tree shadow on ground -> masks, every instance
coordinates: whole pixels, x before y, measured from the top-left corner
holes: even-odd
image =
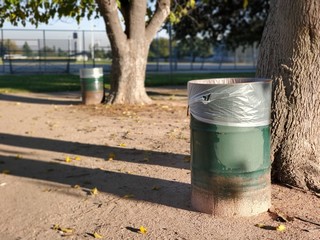
[[[76,98],[74,93],[70,93],[70,100],[69,100],[64,93],[63,97],[58,95],[61,95],[58,93],[54,93],[56,94],[45,94],[47,95],[42,97],[36,96],[38,97],[16,95],[8,94],[0,94],[0,101],[18,102],[36,104],[60,105],[69,105],[73,104],[73,105],[77,104],[81,104],[80,97],[80,93],[78,99]],[[61,100],[57,99],[57,98],[61,97]],[[56,99],[50,99],[52,98],[50,97],[54,98]]]
[[[156,178],[103,170],[97,168],[93,169],[84,167],[74,166],[56,162],[46,162],[33,159],[21,158],[10,156],[0,156],[1,160],[0,165],[0,172],[8,169],[11,175],[27,178],[48,181],[56,183],[65,184],[72,186],[79,185],[84,188],[91,189],[95,187],[101,192],[112,194],[121,198],[127,195],[132,196],[132,200],[137,200],[150,202],[187,210],[191,210],[190,203],[190,184]],[[159,189],[154,190],[155,186]]]
[[[13,152],[5,148],[1,149],[1,145],[58,152],[69,154],[73,154],[105,159],[108,152],[112,152],[119,156],[120,159],[125,159],[124,161],[181,168],[188,168],[189,164],[183,161],[184,156],[179,154],[164,153],[148,151],[150,162],[139,161],[145,156],[145,150],[128,149],[81,143],[58,140],[15,135],[2,133],[0,135],[0,151],[6,154],[12,154],[12,156],[0,156],[0,173],[4,170],[8,169],[12,175],[34,179],[49,181],[56,183],[67,184],[71,186],[77,184],[90,189],[96,187],[102,192],[113,194],[120,197],[130,194],[134,195],[134,200],[146,201],[173,207],[190,210],[190,184],[174,181],[117,172],[103,170],[98,168],[94,169],[64,164],[62,160],[49,162],[24,157],[22,151],[20,152],[23,157],[19,156],[19,150],[13,156]],[[159,190],[151,190],[156,186]],[[125,157],[131,157],[126,159]]]
[[[60,140],[17,135],[4,133],[0,133],[0,144],[24,148],[35,149],[57,152],[68,154],[91,157],[105,159],[103,160],[108,160],[110,154],[115,155],[114,160],[117,161],[121,161],[153,165],[157,165],[182,169],[190,169],[189,162],[186,161],[187,155],[163,152],[160,152],[144,150],[114,147],[103,145],[98,145],[85,143]]]
[[[23,157],[5,156],[0,156],[0,173],[6,170],[10,170],[9,174],[15,176],[46,181],[73,186],[78,185],[86,189],[91,189],[95,187],[101,192],[112,194],[120,198],[124,198],[129,195],[131,196],[129,200],[136,200],[149,202],[187,210],[192,210],[190,206],[190,184],[150,177],[128,174],[120,172],[108,171],[97,168],[95,169],[71,165],[55,162],[47,162]]]

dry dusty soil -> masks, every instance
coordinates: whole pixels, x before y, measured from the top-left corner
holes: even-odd
[[[272,185],[272,205],[295,219],[282,223],[272,214],[267,212],[254,217],[218,218],[193,210],[190,201],[190,156],[189,118],[187,114],[187,102],[186,89],[155,89],[148,89],[155,103],[149,106],[109,106],[105,105],[85,106],[81,104],[79,93],[40,94],[0,94],[0,240],[27,240],[92,239],[101,237],[105,239],[251,239],[320,239],[320,200],[317,194],[277,185]],[[286,225],[285,232],[274,229],[280,224]]]

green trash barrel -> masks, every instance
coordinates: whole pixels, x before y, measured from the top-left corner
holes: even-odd
[[[268,79],[246,78],[193,80],[188,82],[188,99],[191,118],[190,120],[191,138],[191,178],[192,192],[191,199],[192,205],[196,210],[218,216],[252,216],[267,211],[271,204],[270,155],[270,135],[271,89],[272,81]]]
[[[103,101],[104,97],[104,86],[103,73],[103,69],[101,68],[83,68],[85,69],[80,69],[80,83],[81,87],[82,103],[86,105],[100,104]]]

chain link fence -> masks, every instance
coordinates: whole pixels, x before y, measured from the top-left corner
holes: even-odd
[[[0,54],[1,58],[0,67],[0,73],[6,74],[33,73],[79,73],[79,68],[90,67],[103,67],[104,72],[109,72],[112,58],[110,44],[105,31],[103,30],[30,30],[22,29],[18,30],[6,29],[1,29],[0,34]],[[175,71],[255,71],[258,49],[251,47],[245,49],[240,48],[235,51],[228,51],[224,46],[214,47],[210,45],[207,41],[187,42],[184,41],[176,42],[164,37],[157,36],[151,45],[148,60],[147,71],[160,72],[164,71],[168,72]]]

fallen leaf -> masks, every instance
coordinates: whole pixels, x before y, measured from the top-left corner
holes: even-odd
[[[57,230],[61,227],[57,224],[54,224],[52,227],[53,230]]]
[[[98,239],[102,239],[104,237],[96,232],[94,232],[93,235],[94,238]]]
[[[66,162],[68,163],[71,162],[71,158],[68,156],[66,156],[65,161]]]
[[[124,143],[120,143],[119,146],[122,147],[126,147],[126,144]]]
[[[10,170],[4,169],[3,171],[2,169],[2,174],[9,174],[10,172]]]
[[[141,226],[139,229],[139,233],[144,234],[148,233],[147,232],[147,229],[145,227]]]
[[[124,198],[133,198],[135,196],[132,194],[127,194],[122,197]]]
[[[99,192],[97,188],[96,187],[92,189],[91,189],[90,193],[92,194],[90,195],[97,195]]]
[[[80,187],[80,185],[76,185],[78,184],[74,185],[73,184],[72,188],[79,189]]]
[[[153,190],[157,191],[161,189],[160,188],[159,186],[153,186],[152,189]]]
[[[275,230],[282,232],[286,230],[286,229],[285,225],[281,224],[275,228],[277,229]]]
[[[67,234],[73,233],[74,229],[70,228],[62,228],[58,229],[58,230],[64,233],[68,233]]]
[[[58,231],[65,236],[70,235],[74,233],[74,229],[72,228],[67,228],[61,227],[57,224],[54,224],[52,227],[52,229]]]
[[[261,228],[265,227],[265,224],[259,223],[260,224],[255,224],[255,226]]]
[[[191,157],[189,156],[185,156],[184,158],[184,162],[190,162],[191,161]]]
[[[114,160],[116,156],[115,155],[114,153],[109,153],[108,155],[108,159],[109,161]]]
[[[80,161],[82,159],[78,156],[76,156],[75,159],[76,161]]]

